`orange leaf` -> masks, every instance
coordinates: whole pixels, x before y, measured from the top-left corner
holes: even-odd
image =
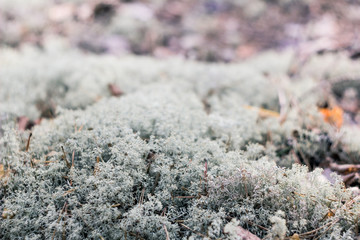
[[[300,240],[299,234],[296,233],[294,234],[289,238],[292,240]]]
[[[323,115],[324,119],[324,121],[331,124],[337,126],[335,127],[339,128],[342,126],[343,122],[343,110],[339,107],[336,106],[331,109],[327,108],[320,108],[319,110],[322,115]]]

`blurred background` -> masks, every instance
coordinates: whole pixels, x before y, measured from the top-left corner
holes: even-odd
[[[279,50],[292,47],[302,56],[313,54],[320,54],[327,51],[345,51],[353,60],[360,56],[359,45],[360,1],[354,0],[235,0],[122,0],[74,0],[70,1],[58,0],[0,0],[0,45],[19,49],[25,44],[30,44],[41,48],[48,38],[61,37],[73,47],[83,51],[98,54],[122,55],[126,54],[147,55],[163,58],[175,56],[209,62],[227,62],[245,59],[253,56],[262,51],[270,49]]]

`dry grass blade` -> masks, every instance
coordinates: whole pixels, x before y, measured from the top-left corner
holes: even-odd
[[[329,222],[318,228],[308,232],[300,234],[297,235],[302,238],[311,238],[315,237],[318,232],[323,229],[326,228],[325,231],[315,238],[315,239],[319,239],[328,231],[338,222],[340,221],[340,218],[337,218],[330,222]],[[340,209],[345,210],[346,210],[353,204],[357,201],[360,200],[360,196],[356,196],[356,197],[352,199],[345,203],[344,204]],[[292,238],[288,238],[286,239],[290,239]]]
[[[96,162],[94,170],[94,175],[96,175],[99,171],[99,166],[98,166],[100,161],[100,157],[98,155],[96,158]]]
[[[71,168],[71,166],[67,159],[66,154],[62,145],[61,147],[63,154],[63,159],[65,160],[66,164],[69,169]]]
[[[72,188],[74,189],[71,189],[67,191],[63,194],[63,197],[71,193],[72,191],[73,193],[76,189],[77,188]]]
[[[65,203],[58,218],[56,222],[58,224],[60,221],[62,217],[62,215],[64,212],[67,206],[67,205],[66,201]],[[54,240],[56,232],[56,228],[54,231],[51,239]]]
[[[308,238],[315,234],[322,229],[330,225],[331,225],[332,222],[330,222],[318,228],[311,231],[299,234],[298,233],[299,237],[305,238]],[[289,237],[288,239],[290,239]]]
[[[75,150],[74,150],[72,154],[72,163],[71,167],[73,168],[74,166],[74,162]]]
[[[326,228],[324,232],[314,239],[315,240],[317,240],[321,238],[327,231],[331,229],[331,227],[335,225],[340,219],[336,219],[335,221],[331,222],[330,226],[327,228]]]
[[[196,198],[196,196],[177,196],[173,197],[176,198],[183,199],[181,198],[186,199]]]
[[[166,236],[166,240],[170,240],[169,234],[167,228],[165,224],[163,224],[163,225],[165,232]]]
[[[269,231],[270,229],[267,228],[257,224],[249,220],[248,219],[248,223],[250,223],[250,224],[258,227],[259,228],[263,230]]]

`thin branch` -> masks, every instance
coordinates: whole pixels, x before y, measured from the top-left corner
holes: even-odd
[[[98,166],[100,161],[100,157],[98,155],[96,158],[96,163],[94,169],[94,175],[96,175],[96,174],[99,170],[99,166]]]
[[[334,225],[341,219],[336,219],[338,220],[333,221],[327,229],[321,234],[316,238],[313,240],[318,240],[319,239],[330,229],[332,229],[330,228],[334,226],[332,225]]]
[[[331,162],[329,166],[331,170],[332,170],[343,173],[352,173],[356,172],[360,170],[360,164],[338,164],[334,162]]]
[[[320,230],[330,225],[331,225],[332,222],[330,222],[318,228],[311,231],[299,234],[300,237],[309,237],[306,235],[315,234]]]
[[[191,231],[200,236],[206,238],[204,237],[208,237],[207,236],[198,232],[194,230],[182,223],[180,223],[178,224],[185,228]]]
[[[166,234],[166,240],[170,240],[169,234],[167,230],[167,228],[165,224],[163,224],[164,229]]]
[[[62,217],[62,215],[64,212],[67,206],[67,205],[66,201],[65,203],[58,218],[56,222],[58,224],[60,221]],[[56,229],[55,229],[52,236],[52,240],[54,240],[55,235],[56,233]]]
[[[71,165],[72,169],[74,166],[74,162],[75,150],[73,150],[72,157],[72,167]]]
[[[30,143],[30,140],[32,136],[32,132],[30,132],[27,142],[26,148],[26,152],[28,152]]]
[[[67,191],[63,194],[63,197],[71,193],[72,191],[73,193],[76,189],[77,188],[73,188]]]
[[[66,154],[62,145],[61,148],[63,153],[63,157],[66,163],[66,164],[69,169],[71,168],[71,166],[67,159]]]
[[[188,199],[192,198],[196,198],[196,196],[176,196],[173,198],[181,198],[179,199],[184,198]]]
[[[141,205],[142,205],[144,198],[145,188],[143,188],[140,196],[139,203]]]
[[[300,237],[309,238],[311,234],[315,234],[322,229],[326,227],[328,227],[321,235],[316,238],[317,239],[318,239],[322,236],[334,225],[339,221],[341,220],[338,218],[333,221],[323,225],[323,226],[320,227],[311,231],[305,233],[299,234]],[[345,203],[344,204],[340,209],[342,209],[344,210],[348,208],[353,204],[360,199],[360,196],[358,196],[354,198]]]
[[[254,225],[263,230],[269,231],[270,229],[267,228],[257,224],[249,220],[248,219],[248,223],[251,223],[249,224]]]

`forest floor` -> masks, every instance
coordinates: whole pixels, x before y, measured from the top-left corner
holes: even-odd
[[[360,133],[360,57],[360,1],[317,0],[313,1],[297,0],[274,0],[270,1],[256,0],[240,1],[222,0],[202,0],[198,1],[182,0],[160,0],[156,1],[132,0],[48,1],[44,0],[30,1],[22,1],[0,0],[0,45],[2,50],[7,49],[20,53],[29,46],[41,51],[47,48],[48,42],[57,39],[83,56],[107,57],[146,56],[155,59],[165,60],[177,58],[205,63],[214,63],[219,66],[247,62],[256,62],[257,57],[277,53],[282,56],[291,53],[292,59],[281,81],[264,69],[261,73],[262,77],[280,82],[278,91],[276,107],[269,107],[265,104],[245,108],[258,110],[260,118],[276,118],[281,124],[290,118],[288,112],[298,108],[298,102],[285,94],[298,92],[295,86],[300,86],[305,72],[315,71],[318,65],[320,74],[311,75],[318,84],[315,88],[305,92],[305,96],[319,94],[323,96],[312,103],[321,117],[320,121],[330,126],[330,133],[326,133],[304,123],[302,127],[321,139],[313,145],[319,147],[314,151],[307,151],[293,143],[298,140],[300,145],[306,146],[308,140],[296,131],[292,133],[291,139],[277,146],[276,153],[278,158],[287,157],[292,153],[296,162],[307,166],[310,171],[322,166],[325,179],[333,182],[332,172],[341,175],[345,188],[351,188],[355,195],[360,195],[360,170],[359,149],[351,149],[344,143],[340,141],[343,129]],[[25,113],[16,115],[17,128],[21,132],[31,130],[36,125],[40,125],[42,119],[55,119],[57,105],[52,102],[51,95],[32,106],[41,113],[36,117],[29,117]],[[207,114],[212,110],[212,97],[223,94],[210,89],[201,101]],[[109,96],[120,97],[127,93],[119,84],[107,84]],[[0,179],[4,179],[12,173],[4,164],[0,164]],[[294,89],[284,91],[283,86],[290,86]],[[358,139],[347,139],[349,145]],[[30,134],[26,148],[27,153],[30,143]],[[207,161],[204,174],[207,178]],[[333,63],[325,62],[328,58],[332,59]],[[302,116],[299,109],[297,116]],[[312,63],[318,59],[317,65]],[[271,139],[270,131],[267,138]],[[65,161],[66,155],[63,149]]]
[[[235,61],[251,57],[262,51],[270,49],[281,50],[287,48],[296,49],[301,55],[318,54],[325,52],[344,51],[348,52],[350,58],[356,59],[359,55],[359,27],[360,18],[358,14],[360,3],[356,1],[337,1],[333,0],[301,1],[284,0],[264,1],[212,1],[164,0],[151,2],[147,1],[118,1],[112,0],[100,1],[96,0],[86,1],[32,1],[28,3],[3,0],[0,6],[0,44],[16,48],[24,44],[32,44],[41,47],[45,39],[50,36],[60,36],[67,39],[73,47],[99,54],[110,54],[119,55],[129,53],[140,55],[149,55],[161,58],[177,55],[192,59],[211,62],[224,62]]]
[[[270,50],[281,52],[290,49],[295,52],[296,58],[294,65],[288,72],[289,80],[296,78],[297,73],[307,60],[316,55],[339,53],[354,61],[360,61],[360,3],[356,1],[319,0],[315,1],[245,1],[237,3],[233,1],[177,1],[167,0],[151,2],[145,1],[120,1],[110,0],[104,1],[93,0],[73,2],[61,1],[37,1],[26,3],[14,1],[0,1],[0,45],[20,49],[25,45],[32,45],[41,49],[48,38],[60,37],[72,47],[93,54],[122,56],[130,54],[152,56],[161,59],[176,57],[208,62],[236,62],[245,60]],[[360,123],[360,109],[359,98],[360,84],[358,80],[341,79],[327,92],[328,96],[317,104],[326,121],[334,122],[339,126],[345,124],[356,126]],[[332,166],[339,172],[351,175],[348,185],[358,185],[360,181],[358,173],[360,166],[356,165],[342,167]],[[20,128],[25,128],[27,121],[24,117],[20,121]]]

